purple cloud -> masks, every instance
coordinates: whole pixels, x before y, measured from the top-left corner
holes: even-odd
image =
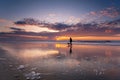
[[[19,25],[39,25],[41,23],[39,21],[32,18],[25,18],[22,20],[14,22],[14,24]]]
[[[99,11],[94,12],[96,11],[92,11],[89,13],[91,16],[104,17],[115,18],[119,16],[120,16],[120,9],[114,7],[110,7]]]

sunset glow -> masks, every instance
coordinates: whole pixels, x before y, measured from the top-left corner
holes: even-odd
[[[61,1],[53,0],[51,1],[47,0],[43,1],[39,0],[34,2],[35,1],[29,0],[31,1],[26,1],[22,0],[18,2],[13,0],[11,1],[6,1],[2,0],[0,4],[0,13],[1,11],[0,20],[0,40],[24,40],[51,40],[59,40],[57,41],[64,40],[69,40],[69,37],[72,37],[74,41],[75,40],[120,40],[119,36],[120,32],[120,4],[119,6],[120,1],[114,0],[116,1],[111,1],[91,0],[93,1],[88,0],[84,1],[85,0],[59,0]],[[8,5],[15,5],[14,7]],[[5,13],[10,13],[9,15]]]
[[[120,39],[119,35],[118,37],[116,36],[117,37],[113,36],[88,36],[80,37],[76,37],[72,36],[74,37],[71,36],[73,40],[120,40]],[[70,37],[64,36],[60,36],[55,38],[57,39],[55,40],[59,40],[57,41],[62,40],[69,40]]]

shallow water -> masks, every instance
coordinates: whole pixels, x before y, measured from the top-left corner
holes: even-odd
[[[20,77],[20,79],[25,80],[27,79],[32,80],[120,80],[120,46],[102,45],[94,45],[88,44],[90,45],[84,44],[74,44],[70,46],[64,43],[57,43],[51,42],[53,43],[43,42],[0,42],[0,62],[2,62],[7,65],[10,69],[15,71],[14,73],[10,72],[9,73],[13,74],[17,74],[18,78]],[[5,73],[2,77],[6,77]],[[20,75],[22,75],[23,78],[22,79]],[[11,80],[15,80],[13,79],[11,78]]]

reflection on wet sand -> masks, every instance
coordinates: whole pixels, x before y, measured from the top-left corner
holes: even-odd
[[[119,80],[120,78],[119,76],[120,72],[120,47],[118,46],[92,45],[82,45],[74,44],[68,47],[68,45],[67,44],[59,43],[44,43],[40,42],[36,43],[28,42],[30,43],[0,43],[0,49],[7,52],[7,56],[8,54],[11,60],[13,58],[15,59],[17,63],[20,62],[19,64],[17,64],[18,66],[22,64],[23,70],[24,68],[23,74],[27,74],[27,78],[29,73],[29,75],[35,74],[38,77],[42,76],[41,80],[102,80]],[[39,76],[37,74],[37,73],[41,73],[41,75]],[[12,64],[13,65],[14,65],[13,61]],[[31,80],[31,76],[29,77]]]
[[[72,54],[72,44],[69,48],[69,53]]]
[[[18,55],[25,58],[31,58],[44,57],[48,57],[46,56],[51,55],[58,54],[58,51],[56,50],[46,50],[48,51],[44,50],[39,50],[41,49],[37,50],[39,49],[34,50],[30,49],[32,50],[26,50],[22,51],[22,54]]]

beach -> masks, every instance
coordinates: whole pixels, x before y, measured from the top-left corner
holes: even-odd
[[[16,61],[14,61],[14,59],[9,56],[5,50],[2,50],[0,47],[0,80],[26,80],[23,75],[24,74],[22,74],[16,69],[15,65]]]
[[[86,44],[82,43],[82,44],[73,43],[72,46],[68,46],[67,43],[47,42],[0,42],[0,80],[120,80],[120,75],[119,77],[120,71],[120,46],[118,45],[106,45],[102,43],[101,45],[95,44]]]

